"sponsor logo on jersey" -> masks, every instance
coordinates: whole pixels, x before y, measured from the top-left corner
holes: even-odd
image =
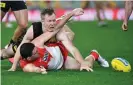
[[[5,8],[6,7],[6,3],[1,2],[0,5],[1,8]]]

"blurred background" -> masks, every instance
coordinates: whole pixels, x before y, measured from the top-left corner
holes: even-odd
[[[87,0],[89,1],[74,1],[76,0],[70,1],[71,0],[65,1],[61,0],[57,1],[52,1],[48,0],[46,1],[26,1],[27,5],[28,5],[29,9],[42,9],[42,8],[50,6],[56,9],[61,9],[59,8],[67,9],[71,9],[79,7],[86,8],[94,8],[95,4],[94,5],[94,1],[90,0],[91,1]],[[123,8],[124,6],[124,2],[122,1],[101,1],[103,2],[107,2],[107,8],[117,8],[115,7]]]
[[[93,0],[89,1],[69,1],[71,0],[65,1],[60,0],[58,1],[53,1],[49,0],[45,1],[31,1],[27,0],[26,3],[29,11],[28,13],[29,17],[29,21],[36,21],[40,20],[40,10],[47,7],[50,7],[54,8],[57,15],[57,18],[66,13],[72,10],[72,9],[81,7],[81,8],[85,9],[85,14],[81,16],[77,17],[74,17],[73,20],[77,21],[81,20],[79,21],[91,21],[99,19],[97,17],[97,13],[99,10],[99,15],[101,16],[98,16],[102,19],[113,20],[122,20],[124,17],[124,1],[91,1]],[[3,21],[15,21],[14,15],[11,13],[10,13],[6,15],[11,16],[7,18],[9,19],[6,19],[6,16]],[[131,15],[130,20],[133,20],[133,15]]]

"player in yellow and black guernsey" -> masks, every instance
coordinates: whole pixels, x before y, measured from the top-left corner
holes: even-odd
[[[22,38],[20,38],[24,35],[22,34],[25,34],[27,26],[28,26],[28,14],[27,7],[24,1],[8,1],[2,0],[0,3],[1,11],[0,9],[1,15],[1,22],[2,20],[6,14],[9,10],[13,11],[13,13],[15,17],[18,24],[18,25],[15,31],[11,40],[10,41],[9,45],[7,46],[12,46],[14,52],[16,49],[16,48],[20,43]]]

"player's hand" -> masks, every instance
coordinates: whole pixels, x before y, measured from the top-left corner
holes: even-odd
[[[72,11],[72,12],[74,16],[84,15],[82,14],[84,14],[84,10],[81,8],[77,8]]]
[[[123,22],[122,26],[122,30],[125,31],[127,31],[128,30],[127,25],[127,23]]]
[[[82,63],[81,64],[80,71],[85,70],[87,70],[89,72],[93,72],[93,70],[90,65],[89,62],[85,61]]]
[[[40,66],[41,70],[42,75],[43,74],[47,74],[47,73],[46,69],[42,66]]]

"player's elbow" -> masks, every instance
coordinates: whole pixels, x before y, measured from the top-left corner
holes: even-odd
[[[67,32],[67,34],[68,38],[72,41],[74,39],[75,33],[73,32]]]

